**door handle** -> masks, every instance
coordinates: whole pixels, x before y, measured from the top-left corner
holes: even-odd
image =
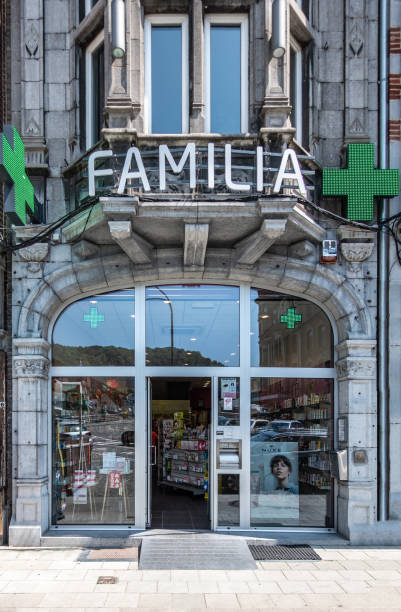
[[[156,447],[155,445],[151,445],[151,466],[155,466],[157,462],[157,456]]]

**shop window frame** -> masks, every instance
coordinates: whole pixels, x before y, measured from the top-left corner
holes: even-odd
[[[182,110],[181,117],[181,134],[189,133],[189,23],[188,14],[176,14],[149,14],[145,16],[144,29],[144,63],[145,67],[144,74],[144,132],[148,134],[156,134],[152,130],[152,52],[151,48],[152,44],[152,26],[180,26],[182,37],[181,60],[182,78],[181,101]]]
[[[250,292],[255,283],[225,282],[227,284],[240,288],[240,365],[232,367],[207,367],[207,375],[212,381],[212,396],[215,408],[212,425],[209,475],[210,493],[214,502],[212,508],[212,530],[223,531],[229,527],[232,531],[248,529],[266,531],[266,527],[250,527],[250,455],[250,425],[251,379],[255,377],[308,378],[313,379],[328,378],[333,380],[333,422],[334,448],[336,448],[337,438],[335,423],[338,416],[338,389],[335,347],[338,341],[335,320],[331,313],[325,310],[333,335],[333,366],[328,368],[251,366]],[[146,380],[153,377],[192,378],[205,377],[205,367],[165,366],[146,366],[145,349],[145,288],[154,285],[154,279],[146,282],[134,284],[129,287],[135,289],[135,363],[131,366],[50,366],[48,386],[49,407],[48,416],[48,436],[52,440],[52,427],[51,423],[52,407],[51,381],[54,376],[135,376],[135,405],[147,406]],[[218,424],[217,398],[219,377],[240,377],[240,425],[229,427],[231,439],[242,439],[242,469],[217,469],[215,465],[215,446],[217,431],[222,429]],[[218,474],[238,473],[240,477],[240,527],[218,525],[217,500],[217,484]],[[146,482],[138,462],[135,476],[135,518],[135,525],[130,526],[139,529],[145,528],[144,500],[146,495]],[[138,411],[135,416],[135,446],[139,458],[148,452],[148,444],[144,434],[147,426],[147,410]],[[304,533],[308,531],[327,533],[335,532],[337,521],[336,503],[334,504],[333,515],[333,527],[291,527],[290,531]],[[70,304],[83,298],[79,296],[78,300],[74,299],[67,300],[55,315],[49,328],[49,343],[52,344],[52,331],[59,316]],[[52,523],[51,504],[49,504],[48,516],[49,520],[49,529],[59,531],[71,529],[71,526],[56,525]],[[49,482],[52,487],[52,444],[48,443]],[[96,524],[93,528],[101,530],[127,528],[127,526]],[[322,308],[321,304],[311,297],[302,296],[298,293],[284,293],[284,295],[301,297]],[[176,279],[173,283],[164,278],[164,284],[177,284],[178,280],[185,284],[189,284],[183,279]],[[333,499],[338,495],[338,485],[334,482]],[[256,287],[272,290],[265,282]],[[113,289],[105,288],[95,294],[108,293]],[[204,279],[207,283],[219,285],[221,282]],[[77,525],[74,529],[88,529],[88,525],[81,526]],[[84,296],[89,298],[95,293],[91,291]]]
[[[210,81],[211,65],[210,66],[211,58],[210,46],[211,40],[211,27],[216,25],[229,26],[240,26],[241,48],[241,71],[240,104],[241,129],[239,133],[244,134],[248,132],[249,110],[249,68],[248,64],[249,48],[249,21],[247,13],[206,13],[204,20],[204,76],[205,124],[205,133],[211,133],[211,85]]]

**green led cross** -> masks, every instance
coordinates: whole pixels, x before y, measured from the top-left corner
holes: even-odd
[[[96,307],[90,307],[89,312],[89,314],[84,314],[84,321],[86,322],[90,322],[90,327],[92,328],[96,328],[98,327],[100,322],[104,322],[104,317],[105,316],[99,313],[98,312]]]
[[[295,327],[295,323],[300,322],[302,322],[302,315],[300,314],[295,313],[295,309],[294,307],[292,308],[288,308],[287,310],[287,314],[285,315],[281,315],[280,318],[280,322],[282,323],[286,323],[287,325],[286,324],[287,329],[294,329]]]
[[[5,199],[5,211],[13,224],[17,225],[26,224],[27,205],[31,212],[35,213],[34,189],[31,182],[27,176],[25,170],[25,163],[24,144],[15,127],[11,126],[4,126],[4,131],[0,136],[0,175],[2,179],[6,184]]]
[[[348,169],[323,169],[323,177],[322,192],[324,196],[347,196],[348,205],[347,210],[347,217],[352,220],[368,221],[373,219],[373,197],[378,196],[392,197],[399,194],[399,171],[390,169],[374,169],[374,161],[375,145],[371,143],[355,143],[348,145]]]

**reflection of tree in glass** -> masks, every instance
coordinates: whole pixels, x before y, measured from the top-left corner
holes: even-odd
[[[182,366],[186,365],[191,366],[223,366],[224,364],[216,360],[213,360],[204,356],[198,351],[188,351],[174,347],[173,352],[173,360],[171,360],[171,347],[156,347],[154,348],[146,347],[146,365],[152,365],[156,366],[171,365],[171,361],[173,366]]]
[[[87,366],[91,365],[98,366],[107,366],[112,365],[116,366],[129,365],[134,365],[134,351],[123,347],[107,346],[99,346],[97,345],[84,347],[78,346],[68,346],[57,344],[53,344],[53,365],[58,366]]]

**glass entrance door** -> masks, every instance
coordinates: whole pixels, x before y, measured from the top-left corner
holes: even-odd
[[[148,526],[160,529],[184,529],[207,530],[211,528],[211,511],[209,489],[210,458],[212,434],[212,406],[211,377],[203,378],[154,377],[148,381]]]

